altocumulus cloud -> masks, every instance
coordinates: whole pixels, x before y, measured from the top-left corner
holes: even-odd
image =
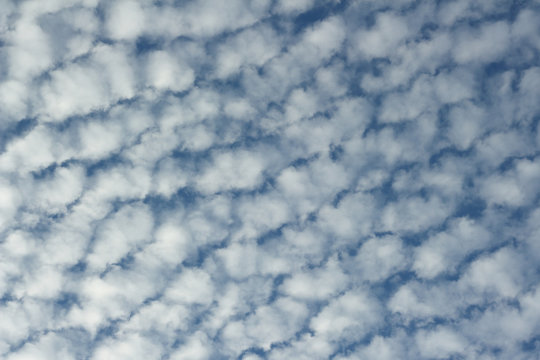
[[[540,338],[540,1],[536,0],[226,0],[0,0],[0,358],[8,360],[43,360],[368,359],[539,359]]]

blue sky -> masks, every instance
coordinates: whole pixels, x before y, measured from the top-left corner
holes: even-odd
[[[540,349],[540,1],[495,0],[414,1],[410,0],[114,0],[0,0],[0,359],[65,360],[349,359],[537,359]]]

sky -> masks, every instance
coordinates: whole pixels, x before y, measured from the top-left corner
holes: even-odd
[[[0,0],[0,360],[269,360],[540,359],[540,0]]]

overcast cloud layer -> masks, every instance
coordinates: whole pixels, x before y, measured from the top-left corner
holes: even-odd
[[[415,0],[0,0],[0,359],[59,360],[350,359],[540,359],[540,0]]]

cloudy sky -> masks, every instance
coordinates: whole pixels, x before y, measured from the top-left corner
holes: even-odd
[[[540,337],[540,0],[0,0],[0,358],[8,360],[74,360],[377,359],[539,359]]]

